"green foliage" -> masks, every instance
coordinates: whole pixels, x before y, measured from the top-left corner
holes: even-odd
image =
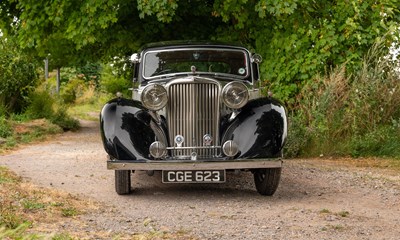
[[[31,93],[29,97],[30,102],[25,112],[25,114],[28,118],[33,119],[45,118],[49,119],[54,114],[53,105],[55,101],[51,95],[48,92],[44,91],[38,91]]]
[[[398,123],[400,119],[400,94],[399,75],[394,64],[385,56],[384,45],[377,45],[373,47],[364,59],[362,68],[351,76],[346,76],[344,67],[333,70],[325,78],[317,77],[303,88],[297,99],[297,109],[292,113],[287,153],[292,156],[305,155],[341,155],[364,156],[387,156],[400,158],[400,127]]]
[[[212,17],[212,3],[197,0],[188,2],[182,1],[156,1],[93,0],[75,1],[28,1],[12,0],[13,4],[1,2],[9,13],[0,12],[0,25],[7,35],[16,34],[21,45],[34,51],[43,58],[50,54],[50,62],[53,68],[62,66],[81,65],[88,60],[93,61],[103,58],[110,59],[116,56],[124,57],[136,50],[144,43],[155,41],[182,39],[208,39],[214,34],[214,28],[209,28],[222,22],[218,19]],[[11,24],[15,16],[19,21]]]
[[[80,79],[84,81],[85,82],[93,82],[93,81],[97,83],[100,77],[101,67],[101,63],[96,63],[88,62],[75,67],[63,67],[61,70],[61,83],[66,83],[72,79]]]
[[[157,19],[161,22],[171,22],[178,6],[177,0],[171,0],[155,1],[141,0],[137,0],[138,4],[138,9],[140,12],[139,14],[140,18],[144,18],[146,14],[147,15],[151,16],[155,13],[157,17]]]
[[[63,217],[72,217],[78,215],[79,213],[77,209],[72,207],[67,207],[69,208],[62,208],[61,211]]]
[[[4,116],[0,116],[0,138],[6,138],[12,135],[12,128],[10,123],[6,120]]]
[[[264,58],[262,65],[262,74],[271,85],[273,92],[280,98],[287,100],[291,99],[313,76],[326,70],[345,63],[348,72],[356,71],[361,68],[363,56],[377,39],[381,38],[386,32],[393,32],[396,25],[395,12],[399,10],[399,5],[392,0],[376,2],[371,0],[362,2],[342,0],[332,1],[321,1],[315,2],[309,1],[290,1],[267,1],[267,5],[258,10],[261,17],[265,14],[264,21],[260,21],[259,28],[254,37],[256,41],[255,47]],[[391,34],[386,39],[387,43],[391,42]],[[382,16],[387,14],[387,18]]]
[[[362,135],[355,135],[350,143],[351,147],[351,155],[354,157],[379,156],[400,158],[400,128],[396,123],[395,125],[379,126],[375,129]]]
[[[57,234],[51,238],[53,239],[51,240],[72,240],[76,239],[70,236],[71,235],[64,233],[60,233],[62,234]]]
[[[193,40],[206,39],[239,42],[262,55],[264,59],[261,65],[262,85],[272,90],[275,96],[287,102],[289,106],[295,108],[291,116],[288,151],[296,155],[307,152],[312,154],[341,152],[359,155],[361,150],[371,146],[373,140],[388,133],[388,141],[395,140],[395,122],[400,119],[398,111],[399,101],[398,77],[393,74],[393,67],[384,58],[390,45],[399,39],[400,6],[397,0],[374,1],[340,0],[329,1],[285,0],[214,0],[210,1],[144,0],[131,1],[119,0],[47,1],[43,0],[33,1],[10,0],[0,2],[0,28],[9,41],[1,37],[0,66],[0,107],[0,112],[20,111],[26,106],[29,94],[35,86],[36,74],[34,65],[25,53],[32,53],[43,58],[48,56],[52,67],[79,66],[105,59],[107,63],[116,56],[122,59],[136,51],[143,43],[181,39]],[[101,70],[101,80],[102,90],[114,94],[119,91],[129,96],[127,90],[131,85],[131,71],[125,61],[115,61],[114,69],[107,67]],[[79,78],[85,82],[92,80],[97,84],[99,68],[89,64],[70,75],[64,75],[62,96],[65,102],[72,103],[81,97]],[[371,52],[368,58],[363,57],[376,41],[381,42],[378,54]],[[24,53],[19,50],[11,39],[17,39],[18,45],[24,47]]]
[[[60,133],[62,132],[62,128],[59,126],[52,123],[48,120],[43,119],[35,120],[28,120],[28,117],[24,116],[20,117],[18,114],[18,116],[14,116],[8,120],[9,124],[13,127],[10,127],[9,132],[4,139],[4,141],[0,146],[0,152],[7,149],[11,149],[17,145],[23,143],[28,143],[42,139],[46,136],[53,134]],[[16,119],[23,119],[24,122],[22,122]]]
[[[67,112],[67,108],[62,101],[56,99],[47,92],[45,91],[36,91],[31,97],[31,101],[30,105],[26,109],[25,115],[29,119],[35,119],[44,118],[48,119],[52,123],[59,126],[65,131],[71,130],[75,130],[79,129],[79,121],[69,116]]]
[[[3,113],[5,111],[9,114],[13,112],[20,112],[26,104],[29,93],[33,90],[36,85],[38,77],[34,61],[21,51],[14,43],[12,38],[8,38],[0,37],[0,105]]]
[[[285,156],[289,157],[293,157],[302,156],[305,152],[306,148],[311,140],[311,132],[303,125],[305,124],[303,116],[301,116],[301,112],[292,112],[289,116],[289,125],[288,136],[285,148]]]
[[[62,100],[63,98],[64,103],[69,104],[74,103],[77,98],[83,94],[86,89],[87,88],[83,79],[76,78],[72,78],[74,79],[71,79],[67,82],[62,84],[61,89],[61,93],[60,93]]]
[[[399,34],[397,29],[400,18],[398,0],[373,1],[339,0],[332,1],[328,0],[315,1],[299,0],[258,0],[254,1],[242,0],[185,1],[169,0],[139,0],[135,1],[115,0],[53,1],[28,1],[14,0],[1,3],[0,24],[7,36],[14,34],[18,37],[19,44],[27,49],[33,50],[41,57],[50,56],[50,61],[54,67],[76,65],[84,65],[88,60],[94,62],[102,57],[109,60],[115,56],[125,57],[135,51],[144,43],[159,41],[182,39],[208,39],[240,42],[261,54],[264,58],[261,68],[263,79],[276,96],[290,103],[295,103],[293,98],[312,77],[317,74],[345,63],[348,72],[360,69],[364,55],[374,42],[388,32],[384,42],[388,47]],[[20,20],[14,22],[15,17]]]
[[[71,117],[67,114],[67,110],[66,107],[60,107],[50,119],[51,122],[61,127],[64,131],[68,131],[70,130],[74,131],[79,129],[80,126],[79,121]]]
[[[3,103],[0,103],[0,116],[5,116],[7,114],[7,110],[5,106],[4,107]]]
[[[27,211],[34,211],[44,209],[46,208],[46,204],[43,203],[35,199],[24,199],[22,202],[22,207]]]
[[[102,90],[113,95],[114,95],[118,92],[122,92],[124,96],[129,96],[130,94],[129,90],[128,89],[132,87],[132,82],[133,81],[125,79],[123,76],[122,77],[118,71],[115,71],[115,68],[108,64],[103,66],[101,74],[101,79],[100,83]]]
[[[364,1],[349,1],[345,0],[327,1],[288,0],[284,1],[273,0],[252,2],[243,0],[229,1],[215,1],[214,5],[224,21],[236,23],[221,31],[219,35],[230,35],[231,39],[238,39],[253,46],[264,58],[261,68],[261,73],[267,84],[277,97],[287,101],[291,104],[294,103],[294,97],[308,81],[312,79],[317,73],[321,73],[325,70],[346,63],[347,72],[357,71],[361,67],[363,56],[377,39],[381,38],[387,32],[393,33],[398,36],[399,6],[396,0],[388,0],[377,2],[372,0]],[[386,47],[395,39],[393,35],[387,35],[385,39]],[[225,36],[217,36],[218,39],[226,39]],[[240,37],[234,37],[237,33]]]
[[[100,77],[101,68],[101,64],[97,62],[93,63],[92,62],[88,62],[83,66],[77,68],[77,72],[79,72],[78,78],[82,78],[86,81],[84,82],[89,82],[93,81],[97,84]]]
[[[88,209],[86,203],[82,207],[82,202],[75,197],[46,190],[47,189],[39,189],[35,187],[27,187],[26,184],[22,184],[21,178],[17,176],[4,167],[0,167],[0,239],[16,239],[20,240],[47,239],[57,239],[61,240],[74,239],[65,233],[51,234],[35,234],[35,232],[43,232],[40,226],[49,222],[57,222],[62,217],[71,217],[79,214],[84,210],[80,208]]]

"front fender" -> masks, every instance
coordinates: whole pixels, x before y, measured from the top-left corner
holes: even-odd
[[[104,106],[101,112],[100,119],[101,136],[105,150],[113,159],[126,160],[149,159],[149,147],[151,143],[155,141],[155,133],[151,126],[151,122],[154,121],[151,116],[141,104],[140,102],[128,99],[118,98],[110,101]]]
[[[279,101],[271,98],[261,98],[249,102],[234,119],[229,121],[226,125],[225,130],[222,135],[222,144],[228,140],[233,140],[239,146],[239,152],[237,158],[246,159],[253,158],[264,158],[281,157],[282,151],[287,135],[287,118],[285,109]]]

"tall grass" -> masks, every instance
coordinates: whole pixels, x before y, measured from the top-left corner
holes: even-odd
[[[328,155],[377,156],[400,157],[400,79],[394,63],[384,56],[384,47],[376,44],[368,53],[364,59],[362,68],[357,72],[351,75],[347,75],[345,65],[334,69],[325,77],[318,76],[304,87],[298,96],[296,106],[290,115],[291,128],[289,135],[288,145],[286,149],[287,155],[291,156],[308,155],[306,156]]]

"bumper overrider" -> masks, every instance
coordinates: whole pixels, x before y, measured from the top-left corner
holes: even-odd
[[[219,161],[205,160],[195,160],[197,161],[189,160],[117,160],[113,159],[107,161],[107,168],[110,170],[179,170],[225,170],[248,169],[273,168],[282,168],[282,158],[267,158],[265,159],[240,159]]]

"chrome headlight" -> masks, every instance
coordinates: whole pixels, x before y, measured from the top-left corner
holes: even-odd
[[[168,98],[167,91],[162,85],[158,84],[150,84],[143,89],[141,96],[141,101],[144,106],[150,110],[152,110],[156,111],[161,109],[167,104]]]
[[[222,91],[222,97],[223,101],[229,108],[238,109],[244,106],[248,101],[249,97],[249,93],[248,89],[245,84],[244,84],[240,82],[231,82],[224,87]]]

